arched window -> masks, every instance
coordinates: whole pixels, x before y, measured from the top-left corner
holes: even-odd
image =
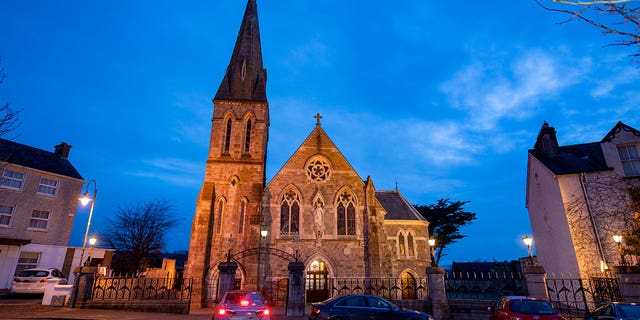
[[[410,232],[407,237],[408,257],[409,256],[415,256],[415,253],[413,240],[413,236]]]
[[[216,234],[220,234],[221,232],[222,220],[224,209],[225,200],[221,199],[218,202],[218,206],[216,215],[215,216],[215,232]]]
[[[246,207],[246,201],[243,199],[240,203],[240,208],[238,226],[238,233],[241,234],[243,233],[244,229],[244,223]]]
[[[245,143],[244,144],[244,153],[247,154],[248,154],[250,150],[251,132],[252,123],[251,119],[248,119],[246,123]]]
[[[230,145],[231,134],[232,124],[231,118],[230,117],[227,121],[226,128],[225,139],[223,152],[225,153],[229,153]]]
[[[299,234],[299,224],[300,202],[298,195],[292,190],[288,190],[283,196],[281,202],[281,213],[280,234]]]
[[[356,220],[354,200],[352,195],[347,192],[343,192],[339,197],[339,200],[337,206],[337,235],[356,235]]]
[[[403,234],[401,232],[398,237],[399,252],[400,256],[406,256],[405,243],[405,238]]]

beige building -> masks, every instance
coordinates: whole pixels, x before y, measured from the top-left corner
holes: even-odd
[[[210,143],[203,186],[198,197],[185,276],[194,278],[195,287],[193,300],[202,306],[211,304],[217,293],[218,267],[220,263],[232,258],[240,264],[236,274],[236,287],[261,289],[288,274],[288,262],[296,259],[305,263],[306,301],[316,301],[329,297],[331,280],[341,278],[395,278],[409,281],[425,277],[425,269],[431,262],[428,241],[428,223],[397,190],[376,190],[370,176],[363,180],[321,127],[321,115],[316,114],[314,127],[313,110],[299,110],[309,114],[311,132],[274,177],[266,184],[265,170],[269,124],[269,105],[266,95],[266,71],[263,66],[256,0],[249,0],[229,65],[213,101],[214,105]]]
[[[75,216],[79,196],[84,180],[69,161],[68,157],[71,146],[63,142],[56,147],[53,153],[0,138],[0,289],[9,288],[14,275],[27,268],[40,267],[45,268],[54,267],[62,270],[65,264],[70,264],[73,258],[73,251],[69,252],[67,248]],[[62,271],[68,274],[70,270]]]
[[[628,189],[640,184],[640,131],[619,122],[600,141],[580,144],[559,146],[555,129],[545,122],[538,135],[534,148],[529,151],[528,157],[526,205],[528,210],[536,248],[538,261],[549,274],[570,274],[584,277],[600,275],[610,267],[621,264],[621,256],[612,236],[616,234],[622,234],[628,227],[633,214],[629,207],[629,199]],[[635,262],[636,257],[626,256],[626,262]]]

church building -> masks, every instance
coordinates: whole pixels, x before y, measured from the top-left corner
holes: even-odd
[[[231,59],[213,101],[213,118],[204,182],[197,199],[185,276],[194,279],[192,306],[209,306],[217,296],[218,266],[225,261],[237,261],[236,288],[265,291],[280,279],[287,278],[289,261],[297,261],[305,264],[305,296],[307,302],[320,301],[331,296],[337,279],[366,279],[395,278],[407,283],[425,277],[425,270],[431,263],[428,223],[397,190],[376,190],[372,178],[360,176],[322,128],[322,116],[310,110],[299,110],[309,113],[310,133],[273,178],[267,182],[265,172],[269,124],[269,105],[266,92],[266,70],[263,66],[256,0],[248,0]]]

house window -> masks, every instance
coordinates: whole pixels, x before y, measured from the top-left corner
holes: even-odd
[[[242,200],[240,203],[240,208],[238,226],[238,233],[241,234],[243,233],[244,229],[244,223],[246,207],[246,201]]]
[[[5,169],[3,172],[2,178],[0,182],[0,186],[11,189],[21,190],[23,185],[25,173],[13,171]]]
[[[0,205],[0,227],[7,227],[11,226],[12,218],[14,210],[14,207],[10,206]]]
[[[344,191],[339,197],[339,201],[337,205],[337,231],[338,235],[355,235],[355,207],[353,197],[352,195]]]
[[[406,256],[405,243],[405,238],[403,234],[401,232],[398,237],[399,251],[400,256]]]
[[[410,232],[407,237],[407,244],[408,252],[408,256],[415,256],[415,253],[413,240],[413,236]]]
[[[215,217],[215,232],[216,234],[220,234],[221,232],[222,220],[224,208],[224,204],[225,204],[224,200],[220,199],[218,203],[217,213]]]
[[[247,154],[249,153],[250,149],[251,134],[251,130],[252,124],[251,119],[248,119],[246,125],[245,143],[244,148],[244,153]]]
[[[45,178],[40,178],[40,183],[38,189],[38,193],[40,194],[44,194],[48,195],[55,196],[58,184],[58,181]]]
[[[232,122],[230,118],[227,121],[225,139],[223,152],[228,154],[230,149],[230,142],[231,136]]]
[[[29,225],[29,229],[42,230],[46,230],[47,228],[50,213],[49,211],[37,210],[33,210]]]
[[[640,176],[640,158],[638,154],[638,150],[636,144],[630,145],[622,145],[617,147],[618,151],[622,164],[624,172],[626,176]]]
[[[17,263],[16,268],[14,275],[15,276],[19,275],[23,270],[28,269],[35,268],[38,266],[39,256],[40,258],[40,253],[36,252],[21,252]]]
[[[300,201],[298,195],[294,191],[290,190],[283,195],[281,202],[281,211],[280,218],[281,216],[280,227],[280,234],[299,234],[299,223]]]

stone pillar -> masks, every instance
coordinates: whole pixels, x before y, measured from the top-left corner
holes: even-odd
[[[444,278],[444,269],[436,267],[427,267],[426,271],[428,280],[428,285],[429,295],[432,305],[432,315],[435,319],[444,320],[451,320],[451,314],[446,294]]]
[[[631,302],[640,303],[640,269],[631,267],[614,267],[618,280],[620,291],[622,298],[622,302]]]
[[[218,290],[216,298],[221,299],[223,295],[227,292],[235,289],[235,276],[237,268],[237,262],[224,262],[219,264],[218,268],[219,270],[219,279]]]
[[[546,273],[543,267],[538,265],[527,265],[523,267],[523,274],[525,282],[526,288],[527,296],[549,300],[549,297],[547,289],[546,277]]]
[[[87,300],[91,299],[92,291],[95,275],[97,272],[97,267],[93,266],[84,266],[80,268],[80,272],[76,274],[74,281],[74,285],[71,296],[70,304],[70,308],[74,308],[77,306],[80,308],[84,308]]]
[[[290,262],[288,266],[289,273],[288,290],[286,309],[286,316],[303,316],[304,314],[304,275],[305,266],[303,262]]]

